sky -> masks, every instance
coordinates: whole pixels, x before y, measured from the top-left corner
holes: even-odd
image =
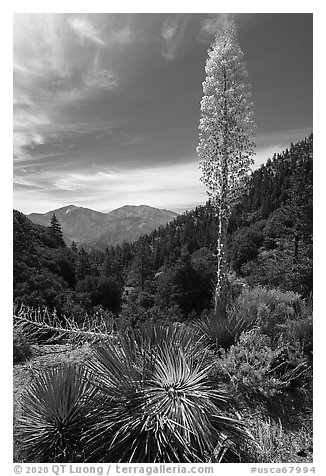
[[[138,205],[144,204],[180,212],[205,203],[207,197],[205,187],[201,182],[196,151],[202,91],[208,49],[216,32],[231,15],[195,13],[102,13],[98,14],[66,13],[57,14],[17,13],[14,17],[13,43],[14,91],[14,125],[13,140],[14,162],[14,208],[26,213],[43,212],[71,204],[106,212],[127,204]],[[313,45],[312,14],[294,13],[235,14],[238,30],[238,42],[243,50],[252,89],[257,130],[255,168],[272,156],[313,131]]]

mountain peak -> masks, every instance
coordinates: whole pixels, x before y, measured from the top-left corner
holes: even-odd
[[[52,215],[55,214],[61,225],[64,238],[68,244],[72,241],[82,244],[86,244],[100,248],[104,248],[107,246],[120,244],[124,241],[133,242],[142,235],[146,234],[174,219],[178,214],[171,211],[158,209],[147,205],[126,205],[106,213],[99,212],[91,209],[77,206],[71,204],[48,212],[43,214],[37,213],[33,213],[27,216],[31,221],[45,226],[49,226]]]

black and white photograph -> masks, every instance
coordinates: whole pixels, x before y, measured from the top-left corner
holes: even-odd
[[[49,463],[49,474],[79,473],[116,474],[136,463],[153,472],[165,473],[168,464],[177,471],[217,474],[216,463],[251,463],[241,474],[252,474],[271,464],[307,474],[314,473],[313,430],[313,13],[211,13],[153,12],[94,13],[13,13],[13,331],[13,459],[16,474]]]

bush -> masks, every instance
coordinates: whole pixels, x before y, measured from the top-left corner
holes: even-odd
[[[155,305],[146,309],[136,302],[130,302],[123,305],[122,311],[116,321],[119,329],[122,333],[127,329],[143,329],[154,324],[164,324],[168,325],[178,321],[183,321],[182,314],[179,306],[175,305],[164,308],[157,305]]]
[[[295,341],[291,344],[281,336],[275,344],[269,336],[256,329],[242,333],[236,344],[231,346],[228,351],[221,350],[220,355],[215,364],[215,378],[222,380],[233,394],[234,399],[239,403],[245,401],[263,400],[267,402],[277,396],[281,398],[283,393],[288,390],[310,388],[311,384],[311,367],[305,358],[300,343]]]
[[[208,312],[203,312],[199,319],[195,319],[191,324],[197,334],[202,337],[207,345],[216,349],[220,347],[227,349],[234,344],[243,332],[249,331],[255,328],[259,328],[261,332],[270,336],[276,342],[280,335],[285,332],[284,325],[291,319],[297,323],[296,326],[298,332],[299,321],[301,314],[303,320],[301,325],[303,330],[307,312],[307,307],[300,297],[300,296],[292,292],[285,292],[275,289],[270,290],[260,286],[255,287],[250,289],[243,286],[241,280],[236,281],[233,277],[230,288],[231,298],[228,306],[226,319],[221,319],[215,315],[214,311]]]
[[[29,341],[23,333],[22,329],[15,327],[13,333],[13,363],[16,364],[24,361],[31,357],[32,353],[31,345]]]
[[[311,305],[308,303],[304,308],[300,314],[294,318],[286,320],[280,327],[284,339],[291,345],[300,345],[304,356],[307,358],[310,363],[312,363],[313,353],[313,318]]]
[[[234,394],[239,394],[249,399],[256,397],[272,397],[281,392],[285,385],[281,378],[277,377],[273,371],[275,361],[281,351],[273,350],[271,346],[271,339],[266,335],[260,333],[256,329],[243,333],[240,337],[236,345],[232,345],[228,351],[221,350],[221,358],[217,360],[215,369],[225,382],[232,384]]]
[[[262,332],[274,337],[276,337],[281,333],[281,329],[280,325],[285,323],[290,318],[294,318],[304,310],[304,303],[299,295],[290,291],[284,292],[277,289],[269,289],[259,286],[249,289],[244,289],[240,296],[236,300],[231,310],[242,320],[249,323],[254,323],[261,328]]]

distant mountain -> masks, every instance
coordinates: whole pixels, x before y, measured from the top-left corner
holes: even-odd
[[[90,209],[73,205],[69,205],[64,207],[50,211],[44,214],[34,213],[27,216],[32,222],[46,226],[49,226],[52,215],[55,214],[61,225],[64,238],[68,244],[74,241],[79,244],[86,244],[92,247],[102,249],[107,246],[120,244],[124,241],[131,242],[174,219],[178,214],[171,211],[158,209],[144,205],[137,206],[127,205],[107,213],[103,213]]]

